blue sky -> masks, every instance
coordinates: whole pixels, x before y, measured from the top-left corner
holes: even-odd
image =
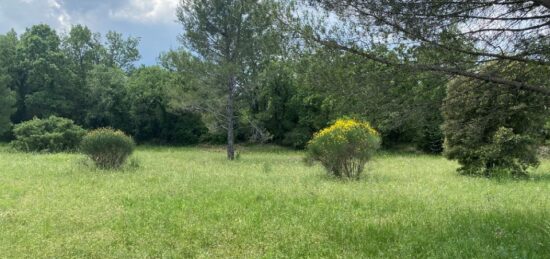
[[[48,24],[61,33],[67,32],[73,24],[80,24],[87,25],[91,30],[104,34],[111,29],[122,33],[127,36],[141,37],[140,49],[142,57],[140,63],[148,65],[155,64],[159,53],[180,47],[177,37],[181,32],[181,27],[176,21],[175,13],[179,0],[0,0],[0,33],[4,33],[13,28],[19,33],[24,32],[25,28],[35,24],[44,23]]]

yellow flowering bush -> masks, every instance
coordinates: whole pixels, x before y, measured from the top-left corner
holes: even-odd
[[[381,139],[379,133],[367,123],[351,119],[340,119],[330,126],[316,133],[311,141],[307,144],[307,160],[310,162],[318,162],[322,164],[330,174],[340,178],[350,178],[357,179],[363,171],[365,165],[375,152],[380,147]]]

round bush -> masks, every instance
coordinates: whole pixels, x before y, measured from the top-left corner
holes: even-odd
[[[54,152],[73,151],[77,150],[83,137],[87,132],[79,126],[74,124],[73,120],[52,116],[46,119],[35,119],[15,125],[13,132],[15,139],[11,144],[14,149],[26,152]]]
[[[133,152],[135,148],[135,143],[132,138],[121,131],[105,128],[99,129],[90,132],[82,139],[81,151],[92,159],[96,166],[103,169],[115,169],[120,167],[125,163],[127,159]]]
[[[378,132],[367,123],[349,119],[342,119],[337,121],[329,127],[322,130],[314,135],[313,139],[307,144],[307,160],[311,162],[320,162],[330,174],[340,178],[352,178],[357,179],[363,171],[365,165],[374,153],[380,147],[381,139]]]

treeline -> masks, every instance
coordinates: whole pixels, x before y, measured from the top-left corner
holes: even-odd
[[[200,114],[189,112],[177,112],[169,108],[166,90],[172,82],[173,74],[158,66],[135,68],[134,63],[141,58],[138,49],[139,39],[125,36],[116,32],[108,32],[103,38],[99,33],[95,33],[85,26],[76,25],[65,35],[61,35],[47,25],[42,24],[30,27],[20,37],[13,31],[0,36],[0,85],[2,113],[4,118],[1,128],[6,138],[10,138],[8,123],[15,124],[35,118],[45,118],[53,115],[68,118],[89,129],[104,127],[110,127],[122,130],[131,134],[139,141],[169,144],[195,144],[207,130],[201,119]]]
[[[224,144],[226,140],[226,127],[224,118],[225,96],[209,86],[214,79],[208,78],[209,64],[181,49],[160,54],[158,65],[135,67],[134,63],[140,58],[138,48],[139,40],[116,32],[109,32],[104,37],[81,25],[74,26],[66,35],[61,35],[47,25],[42,24],[28,28],[21,36],[12,31],[0,36],[0,71],[3,112],[10,118],[3,123],[5,139],[10,137],[8,123],[15,124],[37,117],[44,118],[53,115],[68,118],[88,129],[110,127],[130,133],[137,141],[176,145],[185,145],[203,142]],[[240,142],[272,143],[302,149],[315,132],[341,116],[347,116],[369,121],[382,132],[384,145],[389,146],[407,143],[429,152],[439,152],[442,148],[442,135],[440,127],[443,120],[439,110],[446,93],[447,77],[431,73],[417,73],[383,65],[352,55],[322,47],[293,52],[284,58],[267,62],[254,75],[250,87],[236,95],[236,139]],[[431,59],[452,58],[454,62],[463,62],[464,57],[442,57],[443,54],[419,46],[406,51],[392,50],[381,47],[378,51],[384,55],[398,59]]]
[[[138,142],[174,145],[190,145],[200,143],[225,144],[227,139],[226,108],[227,95],[219,91],[219,78],[209,72],[213,70],[213,64],[192,55],[184,49],[159,54],[158,65],[135,67],[134,63],[140,58],[138,48],[139,40],[111,31],[103,37],[82,25],[75,26],[65,35],[61,35],[47,25],[40,24],[29,28],[21,36],[12,31],[0,36],[0,121],[4,139],[11,139],[10,126],[36,117],[45,118],[53,115],[68,118],[87,129],[111,127],[131,134]],[[371,122],[381,133],[384,147],[411,145],[422,151],[437,153],[442,151],[444,138],[441,127],[444,121],[441,111],[451,77],[437,73],[412,71],[394,66],[387,66],[355,55],[321,46],[312,45],[308,48],[294,49],[285,52],[282,58],[268,59],[251,75],[247,75],[246,88],[242,88],[235,97],[236,142],[272,143],[295,148],[303,148],[315,132],[341,117],[350,117]],[[379,55],[402,62],[413,61],[425,63],[440,61],[471,67],[473,63],[467,56],[445,53],[423,45],[389,49],[381,45],[375,50]],[[289,38],[280,37],[269,51],[282,53],[278,48],[289,48]],[[464,38],[445,43],[469,47],[468,43]]]

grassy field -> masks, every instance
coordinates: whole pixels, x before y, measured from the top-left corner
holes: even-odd
[[[34,155],[8,152],[5,147],[0,147],[0,258],[83,258],[280,257],[307,257],[452,258],[550,258],[550,162],[546,162],[533,172],[530,180],[494,180],[458,176],[454,171],[457,165],[440,157],[423,155],[381,154],[369,165],[364,179],[357,182],[343,182],[327,178],[321,167],[307,167],[302,162],[302,153],[271,148],[251,148],[243,151],[238,162],[225,161],[223,150],[210,148],[142,148],[134,155],[140,167],[129,167],[120,172],[94,170],[79,154]]]

